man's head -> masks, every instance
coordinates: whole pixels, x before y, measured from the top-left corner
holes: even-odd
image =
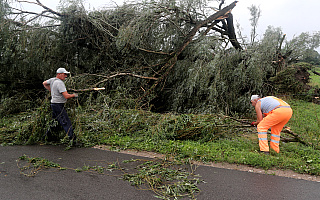
[[[57,68],[56,74],[57,72],[57,76],[56,77],[62,80],[66,80],[65,79],[68,75],[69,74],[71,73],[69,72],[64,68],[59,68],[58,70]]]
[[[251,103],[254,107],[255,106],[257,102],[260,98],[260,96],[258,95],[252,95],[251,98]]]

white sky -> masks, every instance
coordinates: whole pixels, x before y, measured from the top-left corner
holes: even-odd
[[[274,27],[281,27],[283,32],[287,35],[287,39],[289,40],[303,32],[307,32],[312,33],[316,31],[320,31],[320,24],[318,21],[320,18],[320,0],[239,0],[232,12],[234,17],[234,24],[239,23],[242,29],[241,31],[243,35],[247,35],[249,37],[251,28],[249,19],[250,17],[250,12],[248,9],[252,4],[259,6],[261,11],[261,16],[258,25],[258,39],[260,39],[268,26],[271,25]],[[126,0],[85,0],[85,8],[92,10],[93,8],[98,9],[103,7],[117,3],[119,5]],[[60,0],[39,0],[46,6],[55,10]],[[235,0],[226,0],[225,6],[230,4]],[[213,6],[218,6],[215,0],[211,0]],[[36,0],[28,0],[32,2]]]
[[[303,32],[307,32],[312,33],[316,31],[320,31],[320,24],[318,21],[320,18],[320,0],[239,0],[236,7],[234,8],[232,12],[234,16],[234,20],[239,23],[245,32],[250,32],[250,13],[248,9],[252,4],[259,6],[261,11],[261,15],[260,19],[258,23],[258,33],[261,37],[268,26],[271,25],[274,27],[281,27],[284,34],[287,34],[287,39],[291,39],[296,36]],[[228,4],[234,2],[230,0],[227,0]]]

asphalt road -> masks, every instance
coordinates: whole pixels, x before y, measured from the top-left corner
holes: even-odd
[[[147,200],[156,199],[155,194],[152,190],[144,190],[133,186],[127,181],[119,179],[126,170],[135,170],[136,162],[122,163],[123,160],[139,159],[150,160],[150,158],[145,158],[127,154],[90,148],[76,148],[65,151],[65,147],[61,146],[6,146],[0,148],[0,199],[12,200],[10,199],[36,200],[40,199],[61,200],[67,199],[88,200],[112,199],[115,200]],[[196,195],[196,199],[201,200],[210,199],[228,199],[232,200],[236,199],[243,200],[286,199],[291,200],[300,199],[307,200],[320,199],[319,183],[315,182],[247,172],[203,166],[198,166],[195,173],[201,175],[200,179],[203,180],[198,186],[201,191]],[[19,157],[25,155],[32,157],[39,157],[44,158],[60,165],[67,170],[47,169],[39,170],[34,174],[27,170],[19,169],[28,164],[23,161],[19,161]],[[121,166],[122,170],[113,170],[105,174],[101,174],[94,172],[75,172],[77,168],[85,166],[106,166],[111,164],[115,164]]]

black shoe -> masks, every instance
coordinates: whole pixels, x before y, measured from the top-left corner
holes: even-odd
[[[82,143],[75,140],[71,140],[70,142],[70,146],[73,147],[83,147],[83,144]]]

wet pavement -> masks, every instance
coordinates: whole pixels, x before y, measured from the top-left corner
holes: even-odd
[[[143,200],[160,199],[155,197],[154,191],[141,189],[133,186],[128,182],[120,179],[121,175],[128,169],[134,170],[137,163],[133,162],[125,163],[121,161],[135,159],[150,160],[150,158],[91,148],[74,148],[66,151],[64,146],[6,146],[0,148],[0,199],[31,199],[35,200],[42,199],[58,200],[65,199],[71,200],[75,199],[79,200],[100,199]],[[320,198],[319,182],[302,180],[263,174],[259,174],[228,169],[224,169],[206,166],[197,166],[195,173],[201,175],[200,179],[204,181],[198,185],[200,191],[195,198],[199,200],[212,199],[244,199],[248,200],[271,199],[306,199],[311,200]],[[19,161],[19,157],[25,155],[32,157],[41,157],[61,165],[65,170],[52,169],[53,168],[34,171],[19,169],[27,165],[23,161]],[[107,166],[113,164],[121,166],[121,170],[111,170],[104,174],[101,174],[91,171],[76,172],[79,167],[90,166]]]

